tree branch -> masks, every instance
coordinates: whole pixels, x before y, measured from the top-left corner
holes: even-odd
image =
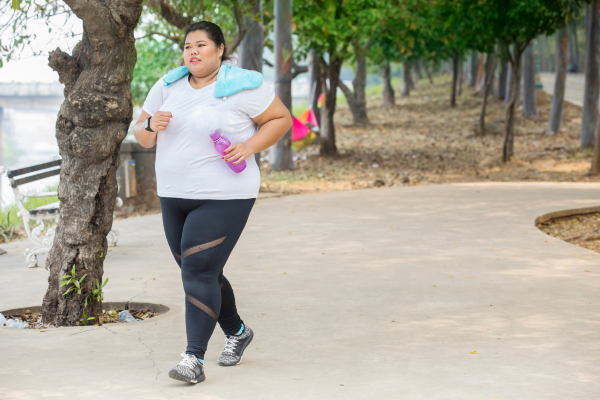
[[[238,30],[237,36],[233,42],[230,45],[228,49],[228,54],[233,54],[233,53],[239,45],[248,31],[249,29],[245,26],[244,21],[244,15],[242,8],[237,0],[233,0],[231,1],[233,8],[233,12],[236,23]]]
[[[299,75],[300,74],[306,72],[308,72],[308,66],[301,66],[297,65],[292,59],[293,78],[292,79]]]
[[[353,106],[355,102],[354,95],[350,89],[345,85],[341,79],[338,82],[337,86],[341,89],[345,96],[350,106],[353,107]]]
[[[163,0],[148,0],[147,2],[150,7],[159,12],[160,15],[170,24],[181,30],[185,29],[193,20],[191,16],[186,17],[182,15],[175,11],[174,7]]]
[[[146,38],[156,35],[162,36],[172,41],[181,47],[179,40],[180,40],[180,36],[171,36],[167,34],[161,32],[155,31],[149,31],[148,33],[140,37],[136,38],[136,40],[140,40]]]
[[[267,60],[263,58],[263,64],[264,64],[270,67],[274,67],[274,65],[270,62]]]

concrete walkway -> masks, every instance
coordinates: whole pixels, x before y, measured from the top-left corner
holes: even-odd
[[[79,399],[422,399],[426,400],[511,399],[594,399],[600,397],[600,322],[600,258],[596,253],[547,236],[534,226],[535,217],[546,212],[597,205],[600,185],[571,183],[485,183],[378,189],[293,196],[258,200],[246,228],[225,270],[235,289],[239,312],[256,335],[240,366],[227,369],[216,364],[224,340],[218,327],[209,346],[206,362],[207,382],[194,386],[171,380],[166,374],[179,360],[185,341],[182,288],[178,267],[172,259],[163,236],[160,214],[117,221],[116,225],[122,236],[118,247],[110,251],[106,261],[107,301],[136,300],[174,305],[173,311],[154,321],[117,326],[61,328],[45,332],[0,328],[0,399],[74,398]],[[47,270],[25,268],[22,254],[26,241],[3,246],[9,253],[0,258],[0,309],[40,305],[47,283]]]
[[[581,107],[583,106],[583,102],[585,83],[585,77],[583,73],[568,73],[566,79],[565,100]],[[554,91],[555,73],[540,73],[540,77],[543,85],[543,90],[552,96]]]

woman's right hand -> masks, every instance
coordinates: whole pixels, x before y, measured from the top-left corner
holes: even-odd
[[[150,120],[150,127],[154,132],[165,130],[169,123],[172,116],[171,112],[167,111],[159,111],[154,114]]]

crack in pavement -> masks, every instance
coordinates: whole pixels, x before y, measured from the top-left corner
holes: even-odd
[[[156,365],[156,361],[151,357],[153,353],[153,349],[144,342],[141,337],[135,337],[136,340],[150,351],[146,357],[146,358],[153,362],[153,367],[157,372],[155,378],[151,386],[152,389],[155,390],[154,384],[158,381],[158,377],[162,372]],[[134,335],[116,332],[102,325],[102,328],[114,334],[118,335],[122,335],[130,337],[134,337]],[[162,389],[160,389],[161,394],[169,399],[171,398],[164,394]]]

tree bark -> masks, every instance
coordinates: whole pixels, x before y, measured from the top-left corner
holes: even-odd
[[[569,43],[569,53],[570,66],[569,70],[576,73],[580,71],[579,62],[579,54],[577,34],[577,25],[575,20],[569,26],[569,34],[570,38]]]
[[[413,63],[414,65],[414,72],[416,73],[417,79],[418,80],[424,79],[423,78],[423,74],[421,68],[421,60],[418,60]]]
[[[365,125],[369,123],[366,107],[366,96],[365,92],[366,84],[366,52],[364,48],[357,44],[353,44],[356,61],[356,65],[355,76],[353,82],[353,92],[340,80],[338,80],[338,85],[344,94],[346,98],[353,117],[353,123],[356,125]]]
[[[566,28],[564,28],[557,31],[556,38],[556,62],[557,68],[549,122],[546,134],[551,135],[559,132],[562,115],[566,82],[566,76],[568,61],[567,53],[568,39]]]
[[[463,64],[462,60],[459,60],[458,69],[458,96],[460,96],[462,95],[463,77]]]
[[[263,19],[262,0],[255,0],[251,11],[252,15],[246,15],[244,18],[244,24],[248,29],[248,31],[242,40],[238,49],[238,54],[240,58],[240,67],[245,69],[252,70],[262,73],[263,57],[262,58],[264,33],[263,30]],[[257,152],[255,155],[256,162],[260,169],[260,162],[261,152]],[[257,14],[260,19],[257,21],[255,17]]]
[[[411,86],[410,83],[410,62],[406,61],[405,60],[402,64],[402,76],[401,95],[402,97],[406,97],[410,95]]]
[[[511,71],[511,82],[510,99],[505,111],[505,134],[502,159],[505,163],[510,161],[514,153],[514,111],[517,100],[519,89],[521,66],[521,54],[522,52],[521,45],[517,43],[514,47],[513,53],[510,57]]]
[[[585,60],[585,64],[584,68],[585,74],[584,101],[582,115],[582,123],[580,133],[580,146],[583,148],[594,144],[598,117],[599,81],[599,50],[600,40],[598,32],[600,28],[599,21],[598,3],[595,2],[587,6],[587,30],[586,35],[588,39],[586,43]]]
[[[322,120],[322,125],[320,131],[320,154],[324,156],[333,156],[337,155],[337,150],[335,136],[334,116],[336,108],[336,96],[340,72],[343,61],[344,60],[333,55],[330,59],[330,64],[326,63],[323,57],[320,57],[321,81],[321,85],[325,99],[321,110]],[[329,87],[327,84],[329,81]]]
[[[101,302],[90,301],[84,308],[85,298],[91,294],[97,280],[102,282],[104,260],[107,254],[107,235],[111,230],[117,191],[116,173],[119,162],[120,144],[125,137],[132,119],[131,81],[136,59],[134,32],[142,11],[142,0],[125,0],[120,2],[65,0],[76,16],[83,21],[83,36],[70,55],[58,49],[49,54],[49,66],[58,72],[60,81],[65,85],[65,98],[58,115],[56,126],[56,136],[62,160],[58,193],[60,204],[60,219],[53,244],[46,262],[49,273],[49,285],[42,304],[42,318],[44,323],[59,326],[79,325],[84,311],[97,322],[102,310]],[[60,287],[60,277],[69,273],[74,265],[77,280],[87,274],[81,285],[81,295],[73,291],[64,296],[69,286]]]
[[[475,87],[477,83],[477,75],[479,59],[478,54],[476,51],[472,51],[471,53],[470,68],[470,73],[468,86],[471,87]]]
[[[458,77],[458,70],[459,64],[458,60],[458,56],[456,53],[453,55],[452,64],[452,74],[453,72],[452,81],[451,96],[450,103],[451,107],[455,108],[456,104],[457,83]]]
[[[407,81],[411,91],[415,89],[415,83],[413,77],[413,63],[414,62],[410,61],[408,63],[408,77]]]
[[[500,65],[500,69],[498,82],[497,91],[496,93],[499,100],[504,100],[506,96],[507,77],[508,73],[508,68],[507,63],[505,60],[501,60]]]
[[[292,0],[274,0],[274,11],[275,19],[274,23],[275,37],[275,93],[287,108],[291,114],[292,112],[291,82],[293,77],[292,64],[293,66],[292,29]],[[292,153],[291,144],[292,140],[291,129],[274,145],[270,148],[270,166],[272,170],[278,171],[295,169]]]
[[[476,92],[480,92],[483,86],[484,74],[484,54],[479,52],[479,56],[478,67],[476,84],[475,86]]]
[[[383,107],[393,107],[395,104],[395,95],[394,90],[391,83],[390,64],[386,61],[381,68],[381,72],[383,79],[383,91],[382,95],[383,99]]]
[[[430,84],[434,84],[431,72],[426,62],[424,60],[423,62],[423,68],[428,79]]]
[[[485,115],[487,103],[487,97],[493,82],[494,72],[496,65],[496,59],[491,52],[487,57],[485,68],[485,77],[484,86],[482,90],[482,102],[479,121],[479,134],[483,136],[485,133]]]
[[[537,113],[535,87],[535,65],[533,43],[530,43],[524,52],[523,75],[523,115],[526,116],[536,115]]]
[[[309,77],[310,90],[309,95],[309,107],[312,108],[320,127],[321,125],[321,111],[318,105],[318,99],[322,92],[321,79],[321,74],[319,57],[313,49],[309,53],[308,67]]]

